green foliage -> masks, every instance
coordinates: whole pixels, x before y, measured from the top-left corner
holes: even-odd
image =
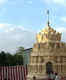
[[[0,66],[10,66],[8,65],[12,66],[19,65],[23,65],[23,55],[20,55],[18,54],[22,54],[22,49],[24,52],[23,48],[19,48],[19,51],[16,52],[16,54],[13,54],[7,53],[3,51],[0,52]]]
[[[17,65],[20,64],[18,65],[23,65],[23,57],[24,56],[20,55],[15,54],[14,57],[15,57],[15,61]]]
[[[24,52],[24,47],[19,47],[16,53],[17,54],[23,54]]]
[[[23,47],[19,47],[16,53],[14,54],[7,53],[3,51],[0,52],[0,66],[10,66],[8,65],[12,66],[19,65],[23,65],[23,60],[24,48]]]
[[[19,47],[17,50],[16,54],[15,55],[15,56],[17,60],[16,59],[17,64],[21,65],[22,64],[23,66],[24,60],[24,53],[25,55],[24,51],[24,47]]]
[[[0,54],[0,65],[4,65],[4,62],[6,65],[6,55],[4,51],[3,50]]]

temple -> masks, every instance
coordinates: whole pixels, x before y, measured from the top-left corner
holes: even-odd
[[[36,79],[37,80],[42,80],[46,77],[48,73],[55,72],[59,74],[59,75],[66,76],[66,43],[62,42],[61,39],[61,33],[57,32],[53,28],[52,29],[50,25],[48,25],[44,28],[46,29],[41,30],[36,36],[36,42],[33,47],[32,51],[30,55],[30,61],[28,65],[28,71],[27,80],[33,80],[34,76]]]

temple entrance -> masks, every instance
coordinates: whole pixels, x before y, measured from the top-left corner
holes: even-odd
[[[49,63],[46,63],[46,73],[49,74],[52,72],[53,72],[53,66],[51,62],[47,62]]]

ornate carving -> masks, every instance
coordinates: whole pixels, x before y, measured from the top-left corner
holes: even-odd
[[[61,33],[57,32],[55,31],[57,30],[55,30],[49,26],[48,26],[44,29],[39,33],[38,32],[36,39],[38,40],[36,41],[40,43],[41,41],[42,43],[48,41],[60,41],[61,39]]]

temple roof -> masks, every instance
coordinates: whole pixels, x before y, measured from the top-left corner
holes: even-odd
[[[44,28],[46,29],[42,29],[37,35],[37,42],[39,42],[40,44],[40,42],[53,41],[60,41],[61,39],[61,33],[57,32],[55,31],[57,30],[55,30],[48,25]]]
[[[47,25],[44,30],[43,28],[40,32],[41,33],[55,33],[57,31],[55,30],[49,26]]]

